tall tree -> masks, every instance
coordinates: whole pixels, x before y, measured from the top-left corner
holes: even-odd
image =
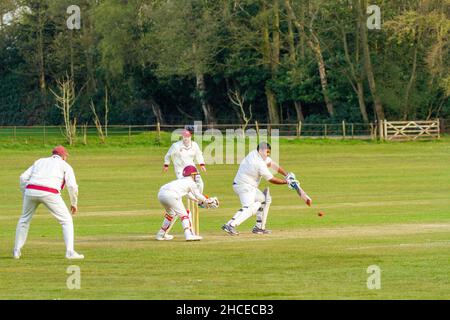
[[[50,18],[48,12],[48,0],[39,1],[35,0],[22,0],[19,6],[28,8],[29,9],[23,12],[23,18],[20,20],[28,32],[24,35],[27,39],[22,43],[24,52],[31,52],[23,56],[28,60],[29,64],[35,66],[30,71],[36,75],[39,88],[43,97],[46,95],[47,85],[46,54],[47,56],[46,48],[48,44],[49,40],[48,34]]]
[[[166,0],[154,5],[150,18],[153,24],[152,35],[148,40],[155,45],[151,50],[151,58],[157,66],[157,72],[160,77],[182,76],[192,78],[196,86],[196,93],[205,119],[208,124],[216,122],[213,108],[209,99],[207,78],[215,73],[215,58],[219,49],[218,42],[220,38],[218,33],[220,24],[215,12],[220,8],[215,3],[204,0],[193,0],[171,1]]]
[[[352,0],[352,2],[342,3],[333,3],[329,9],[331,13],[333,28],[335,30],[336,38],[342,40],[336,47],[337,52],[343,51],[343,55],[345,64],[339,66],[339,68],[348,80],[352,88],[357,96],[360,113],[364,122],[368,122],[369,118],[367,110],[367,106],[365,101],[364,80],[366,79],[365,70],[362,66],[361,38],[360,31],[362,22],[359,18],[359,13],[357,9],[358,4],[356,0]]]
[[[373,68],[368,36],[367,25],[366,27],[367,16],[366,12],[368,5],[367,0],[359,0],[359,4],[355,3],[357,5],[359,20],[358,26],[359,28],[361,44],[362,49],[364,58],[364,66],[371,93],[373,99],[376,117],[380,121],[385,119],[384,110],[382,104],[381,99],[377,90],[377,86],[374,72]]]
[[[288,16],[287,23],[287,38],[286,40],[288,44],[289,59],[290,69],[294,69],[298,62],[298,56],[297,52],[300,51],[303,59],[304,57],[304,44],[303,37],[301,37],[300,46],[300,50],[297,50],[297,46],[295,39],[296,37],[294,28],[294,24],[292,20],[292,16]],[[302,103],[297,98],[293,100],[295,111],[296,111],[297,121],[304,121],[305,119],[302,108]],[[284,0],[284,4],[288,9],[291,5],[291,0]],[[303,22],[303,11],[300,15],[300,20],[301,18]]]
[[[263,64],[268,70],[272,80],[274,79],[279,67],[280,59],[280,30],[279,32],[280,24],[278,0],[273,0],[271,4],[267,1],[263,1],[262,6],[262,11],[261,13],[263,21],[261,25],[262,40]],[[268,114],[270,123],[280,123],[280,113],[278,109],[277,99],[275,94],[270,86],[271,85],[267,82],[265,87],[265,91],[267,100]],[[271,9],[269,9],[269,5],[273,5]]]
[[[321,0],[312,4],[308,1],[304,1],[301,5],[306,7],[301,11],[300,18],[306,10],[308,18],[308,21],[299,18],[289,1],[285,1],[285,6],[287,10],[287,13],[290,19],[296,26],[301,37],[305,37],[308,46],[314,55],[316,59],[317,64],[320,77],[320,81],[324,100],[327,110],[330,116],[335,116],[334,106],[329,91],[329,84],[325,59],[323,53],[322,45],[320,37],[316,29],[315,23],[322,4]]]

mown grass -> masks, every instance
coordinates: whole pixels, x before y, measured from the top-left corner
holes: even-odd
[[[173,228],[176,238],[171,242],[158,242],[152,239],[162,223],[162,211],[156,197],[159,187],[174,178],[172,172],[161,174],[162,159],[167,149],[166,144],[160,147],[150,144],[117,144],[77,146],[70,149],[71,155],[69,161],[75,169],[80,187],[80,213],[75,217],[76,249],[86,255],[85,261],[73,263],[64,259],[64,248],[60,227],[44,208],[39,209],[32,223],[27,244],[23,250],[23,259],[16,261],[11,258],[16,223],[21,211],[21,196],[18,186],[18,176],[36,159],[47,155],[51,146],[27,145],[0,147],[0,274],[0,299],[366,299],[450,299],[448,251],[450,247],[450,142],[447,138],[437,142],[390,143],[320,140],[281,141],[280,164],[298,175],[303,186],[314,200],[313,208],[308,208],[285,186],[271,186],[273,201],[268,223],[274,234],[266,236],[253,235],[250,231],[254,221],[250,218],[240,228],[240,237],[228,237],[220,228],[240,206],[231,186],[238,165],[209,165],[205,175],[206,193],[222,200],[220,209],[201,211],[201,230],[204,240],[197,243],[185,243],[179,223]],[[74,264],[81,267],[81,290],[70,290],[66,287],[67,267]],[[366,283],[368,277],[367,268],[375,264],[381,268],[381,290],[368,290]],[[326,214],[322,217],[316,216],[319,209]]]

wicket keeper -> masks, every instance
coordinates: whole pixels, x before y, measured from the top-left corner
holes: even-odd
[[[183,227],[186,241],[197,241],[202,239],[200,235],[195,235],[192,229],[192,221],[183,203],[182,198],[187,195],[191,200],[199,203],[208,208],[217,208],[219,205],[217,198],[206,198],[200,191],[197,183],[200,178],[200,176],[195,166],[190,165],[185,167],[182,173],[183,177],[162,186],[158,194],[158,200],[165,209],[166,212],[162,226],[156,236],[156,240],[172,240],[173,236],[166,233],[175,217],[179,216]]]

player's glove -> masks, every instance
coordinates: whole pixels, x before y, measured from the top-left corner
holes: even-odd
[[[296,190],[300,185],[299,181],[294,179],[290,179],[292,180],[287,180],[288,182],[288,188],[291,190]]]
[[[206,200],[205,202],[199,202],[199,207],[205,209],[203,208],[208,208],[208,205],[206,204]],[[207,200],[209,198],[208,195],[204,194],[204,196],[206,199]]]
[[[205,202],[206,207],[209,208],[210,208],[214,209],[219,207],[219,202],[217,198],[215,197],[211,197],[213,198],[208,198]]]
[[[286,176],[285,178],[287,182],[288,187],[290,190],[294,190],[298,188],[296,187],[300,185],[300,184],[298,180],[296,180],[296,177],[294,173],[293,172],[289,172]]]
[[[289,181],[290,180],[295,180],[296,178],[295,174],[293,172],[289,172],[286,176],[285,179]]]

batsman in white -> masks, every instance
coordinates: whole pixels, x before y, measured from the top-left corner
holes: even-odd
[[[200,191],[197,183],[200,178],[200,176],[195,166],[187,165],[182,172],[183,178],[175,180],[162,186],[158,194],[158,199],[162,206],[165,208],[166,212],[162,226],[156,236],[156,240],[172,240],[173,236],[166,233],[175,217],[179,216],[183,227],[186,241],[197,241],[202,239],[202,237],[194,234],[192,228],[192,221],[183,203],[182,198],[187,195],[191,200],[195,201],[207,208],[217,208],[219,205],[217,198],[206,198]]]
[[[17,225],[15,243],[13,254],[14,259],[20,259],[21,255],[21,250],[25,243],[32,218],[37,208],[42,202],[62,226],[63,235],[66,247],[66,259],[84,259],[84,256],[74,251],[74,233],[73,222],[71,214],[75,215],[77,211],[78,191],[78,187],[73,169],[66,161],[69,155],[64,146],[57,146],[52,151],[52,157],[39,159],[20,176],[20,187],[23,194],[23,211]],[[70,213],[61,196],[61,190],[67,185],[71,204]]]
[[[287,184],[291,190],[294,184],[299,182],[295,178],[295,174],[287,172],[270,158],[271,146],[265,142],[261,142],[258,146],[256,150],[251,151],[241,163],[233,183],[233,188],[236,194],[239,196],[242,207],[236,213],[222,228],[226,232],[231,235],[238,235],[237,227],[250,217],[256,214],[256,224],[251,231],[256,234],[268,234],[272,232],[266,229],[266,224],[271,202],[271,197],[268,187],[262,193],[258,188],[262,177],[270,183],[280,185]],[[269,167],[278,173],[283,175],[286,179],[281,179],[276,177],[270,172]]]

